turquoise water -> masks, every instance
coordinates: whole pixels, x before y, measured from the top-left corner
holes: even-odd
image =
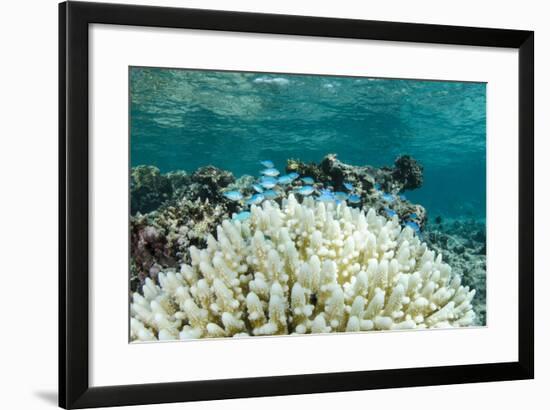
[[[163,172],[178,170],[192,172],[201,166],[212,165],[231,171],[238,177],[244,174],[258,175],[260,160],[270,159],[282,171],[288,158],[319,162],[327,153],[336,153],[342,161],[355,165],[390,166],[399,154],[410,154],[424,165],[424,185],[420,189],[405,193],[409,199],[426,207],[430,215],[457,218],[485,218],[486,164],[486,85],[481,83],[405,80],[299,75],[226,72],[147,68],[130,68],[131,165],[155,165]]]

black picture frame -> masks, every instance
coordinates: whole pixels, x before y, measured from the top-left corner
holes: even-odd
[[[534,378],[534,32],[527,31],[342,19],[174,8],[75,2],[71,1],[59,4],[59,406],[66,408],[78,408],[159,403],[374,389],[527,379]],[[509,48],[519,50],[519,130],[519,257],[518,274],[519,360],[515,362],[284,376],[98,387],[89,387],[88,309],[89,215],[88,79],[89,61],[88,29],[93,23],[140,26],[363,39]]]

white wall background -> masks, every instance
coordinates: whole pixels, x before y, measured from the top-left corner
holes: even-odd
[[[40,409],[56,407],[57,368],[57,0],[27,0],[19,2],[5,2],[1,4],[0,50],[3,57],[0,66],[0,297],[0,407],[8,409]],[[547,74],[550,70],[550,27],[545,2],[538,0],[509,1],[505,0],[462,0],[458,2],[392,0],[372,2],[348,0],[328,1],[267,0],[262,2],[250,0],[205,0],[129,1],[117,0],[121,2],[204,8],[445,24],[527,29],[536,30],[536,160],[537,164],[536,295],[536,332],[536,380],[529,381],[329,394],[324,394],[165,405],[133,408],[195,409],[273,409],[296,406],[323,409],[353,407],[428,409],[496,408],[500,410],[521,408],[538,409],[548,408],[546,389],[550,382],[550,354],[546,348],[550,342],[550,328],[547,321],[547,302],[550,279],[544,257],[549,243],[544,233],[550,231],[550,219],[545,216],[545,207],[550,199],[547,180],[550,166],[546,157],[550,151],[550,117],[546,114],[550,108],[550,80]],[[464,349],[476,348],[474,341]]]

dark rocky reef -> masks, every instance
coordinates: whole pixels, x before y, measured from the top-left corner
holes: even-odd
[[[331,181],[330,175],[326,174],[323,170],[319,164],[311,162],[312,163],[305,163],[298,159],[287,159],[286,171],[287,173],[294,172],[298,173],[303,177],[309,177],[313,178],[316,182],[323,183],[327,183]]]
[[[206,166],[198,169],[191,175],[191,183],[186,196],[194,199],[198,198],[202,199],[219,200],[223,198],[221,190],[234,182],[235,178],[231,172],[219,169],[213,166]]]
[[[207,199],[218,201],[222,201],[223,197],[220,190],[235,181],[233,173],[211,166],[207,166],[197,169],[193,174],[189,175],[184,171],[178,171],[161,174],[158,167],[143,165],[132,168],[130,178],[131,210],[132,215],[139,213],[143,214],[151,212],[157,209],[162,205],[176,201],[181,198],[186,198],[190,200]]]
[[[320,164],[320,167],[325,175],[329,176],[332,183],[336,190],[345,190],[343,183],[346,182],[350,182],[355,186],[365,191],[373,189],[375,185],[376,181],[373,175],[374,173],[374,168],[367,166],[354,166],[346,164],[338,160],[336,154],[329,154],[323,158]]]
[[[413,190],[421,187],[423,183],[423,166],[415,159],[408,155],[399,156],[395,161],[395,167],[388,169],[392,176],[391,180],[393,183],[390,187],[390,192],[399,192],[403,190]],[[381,171],[385,171],[386,169],[382,167]]]
[[[423,167],[415,159],[408,155],[404,155],[397,158],[394,163],[394,167],[384,167],[378,168],[367,165],[363,166],[355,166],[344,163],[337,159],[336,153],[325,156],[319,165],[317,171],[314,164],[302,164],[296,160],[289,160],[287,166],[287,171],[296,170],[300,170],[314,177],[319,175],[332,182],[337,190],[341,190],[343,182],[358,182],[363,190],[373,189],[376,183],[380,184],[380,188],[384,191],[394,194],[407,190],[413,190],[421,187],[423,182]]]
[[[173,198],[180,188],[184,186],[188,183],[189,178],[184,171],[179,171],[162,174],[157,167],[145,165],[142,165],[132,168],[130,176],[131,214],[151,212],[167,201]]]
[[[340,161],[335,154],[328,154],[319,164],[311,163],[305,163],[295,159],[288,159],[286,172],[296,172],[303,176],[308,176],[325,185],[329,185],[335,191],[347,191],[343,184],[350,183],[354,188],[354,192],[360,196],[361,200],[358,206],[367,206],[375,208],[378,212],[387,213],[392,211],[397,213],[401,220],[414,222],[423,228],[427,219],[426,210],[421,205],[412,203],[399,194],[405,190],[412,190],[421,187],[423,182],[423,167],[413,158],[407,155],[401,156],[396,159],[393,167],[386,167],[378,168],[367,165],[363,166],[356,166],[347,164]]]
[[[444,221],[441,217],[437,217],[428,224],[424,233],[424,239],[432,249],[442,254],[443,260],[451,266],[453,271],[461,275],[463,284],[477,290],[473,301],[473,305],[478,325],[486,325],[486,226],[484,222],[475,220],[462,220]]]

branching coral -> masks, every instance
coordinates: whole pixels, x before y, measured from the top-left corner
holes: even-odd
[[[452,274],[450,267],[414,235],[410,228],[401,228],[397,217],[388,220],[371,209],[367,212],[341,204],[316,202],[308,197],[300,204],[292,194],[280,207],[274,201],[265,201],[261,207],[252,206],[250,219],[243,222],[226,220],[217,228],[217,239],[210,235],[205,249],[190,248],[191,265],[182,265],[180,272],[166,272],[158,275],[159,285],[147,278],[142,294],[134,293],[131,308],[131,340],[144,340],[261,335],[270,335],[466,326],[472,324],[475,316],[471,304],[475,291],[461,285],[460,277]]]

